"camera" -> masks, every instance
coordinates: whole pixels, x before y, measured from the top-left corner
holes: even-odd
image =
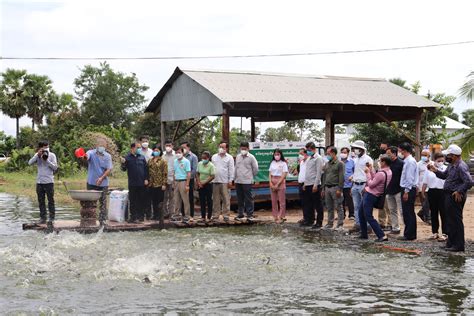
[[[49,151],[47,150],[42,150],[41,153],[41,157],[43,160],[47,160],[49,156]]]

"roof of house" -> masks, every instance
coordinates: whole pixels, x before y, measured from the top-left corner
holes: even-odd
[[[434,128],[439,129],[456,130],[466,129],[470,129],[470,127],[460,122],[450,118],[450,117],[445,116],[445,126],[434,126]]]

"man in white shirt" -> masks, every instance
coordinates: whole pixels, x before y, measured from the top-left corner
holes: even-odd
[[[230,190],[234,177],[234,160],[232,156],[227,153],[228,149],[228,144],[224,141],[219,144],[218,153],[213,155],[211,160],[215,167],[216,173],[213,183],[213,219],[217,221],[222,213],[225,221],[229,221],[230,211]]]
[[[173,149],[173,142],[170,140],[165,140],[165,154],[161,157],[166,160],[168,168],[168,174],[166,190],[164,193],[163,209],[163,213],[165,218],[169,218],[174,211],[174,196],[173,192],[174,182],[174,161],[176,158],[175,153]]]
[[[148,163],[148,160],[152,158],[153,149],[149,148],[149,137],[147,136],[141,136],[139,140],[141,145],[141,153],[145,158]]]
[[[299,196],[300,200],[301,208],[304,209],[304,197],[303,195],[304,191],[303,191],[305,175],[306,165],[307,154],[305,148],[301,148],[299,152],[298,159],[298,166],[296,171],[298,176],[299,192]],[[303,218],[297,223],[301,223],[300,224],[305,222],[304,213],[303,211]]]
[[[356,232],[360,231],[360,227],[359,210],[362,204],[362,197],[367,181],[366,173],[365,170],[369,165],[373,165],[373,159],[366,154],[367,149],[365,147],[365,143],[361,140],[356,140],[351,146],[351,151],[355,153],[354,162],[354,172],[350,180],[352,181],[353,185],[351,189],[354,207],[355,222],[352,231]]]
[[[145,157],[146,162],[148,162],[152,157],[153,150],[149,147],[149,136],[144,135],[139,138],[139,142],[141,146],[139,153]],[[144,200],[143,204],[145,209],[144,208],[145,217],[148,221],[152,219],[152,205],[151,192],[148,187],[145,187]]]
[[[321,196],[321,185],[322,171],[324,164],[322,157],[317,152],[316,146],[313,141],[306,144],[306,149],[308,157],[306,160],[305,176],[304,183],[304,209],[303,209],[305,221],[300,225],[305,226],[312,226],[316,229],[322,228],[323,218],[324,218],[322,201]],[[313,225],[315,218],[315,208],[317,213],[316,219],[316,223]]]
[[[423,182],[424,176],[427,171],[427,166],[430,162],[431,153],[428,149],[424,149],[421,154],[421,159],[417,162],[418,174],[418,195],[422,208],[417,214],[425,223],[431,224],[431,218],[429,201],[426,197],[426,191],[422,192],[423,186]]]
[[[244,210],[249,220],[253,220],[254,204],[252,189],[254,178],[258,173],[258,163],[255,157],[249,153],[249,142],[243,141],[240,145],[240,152],[237,156],[235,162],[235,173],[234,180],[238,202],[238,216],[234,219],[239,220],[244,219]]]
[[[434,172],[427,170],[426,171],[423,176],[421,193],[424,199],[426,190],[428,189],[427,193],[431,212],[431,216],[432,236],[428,239],[442,241],[446,241],[447,237],[447,230],[446,211],[444,205],[444,192],[443,190],[445,181],[437,177]],[[447,168],[444,163],[445,159],[443,153],[436,153],[434,156],[434,164],[436,168],[442,172],[444,172]],[[439,234],[439,229],[440,225],[439,221],[439,217],[441,217],[441,221],[442,235]]]

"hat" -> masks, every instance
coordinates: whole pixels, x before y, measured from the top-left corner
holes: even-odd
[[[452,144],[445,150],[441,152],[445,155],[451,154],[455,155],[460,156],[462,152],[462,149],[458,146],[454,144]]]
[[[365,145],[364,141],[360,140],[358,140],[351,144],[352,149],[353,148],[357,148],[362,149],[366,151]]]

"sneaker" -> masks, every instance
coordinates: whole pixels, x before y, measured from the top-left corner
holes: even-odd
[[[417,216],[421,218],[420,219],[424,222],[426,221],[425,217],[423,213],[423,210],[421,210],[417,212]]]
[[[443,242],[447,241],[448,237],[447,235],[443,234],[441,235],[439,235],[437,240],[439,241],[437,242]]]
[[[349,216],[349,220],[355,220],[355,217],[353,216]]]
[[[400,234],[401,231],[399,230],[390,230],[392,231],[388,232],[388,234],[396,235]]]
[[[236,221],[240,221],[244,219],[245,217],[243,215],[239,215],[233,219]]]
[[[250,221],[254,220],[256,218],[252,215],[251,215],[247,217],[247,220]]]
[[[392,226],[386,226],[381,230],[389,232],[392,231]]]
[[[358,226],[354,225],[350,230],[349,232],[351,233],[355,233],[360,232],[360,226]]]
[[[182,222],[183,223],[188,223],[189,222],[189,218],[185,217],[183,217]]]
[[[431,235],[428,239],[429,240],[437,240],[439,237],[438,233],[435,233]]]
[[[328,224],[324,226],[324,229],[331,230],[333,229],[333,225],[332,224]]]
[[[321,229],[322,227],[322,225],[320,224],[316,224],[312,226],[312,229]]]
[[[287,221],[287,219],[286,218],[282,218],[280,219],[281,223],[283,223]]]
[[[383,236],[383,237],[375,239],[375,242],[386,242],[388,241],[388,237],[387,236]]]
[[[39,220],[38,223],[39,224],[46,224],[47,222],[48,221],[44,218],[43,218]]]

